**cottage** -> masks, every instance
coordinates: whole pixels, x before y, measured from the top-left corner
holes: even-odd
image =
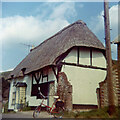
[[[79,105],[86,106],[97,105],[97,99],[96,90],[98,83],[105,80],[106,76],[106,68],[105,49],[103,45],[93,33],[89,29],[83,21],[80,20],[66,27],[57,33],[53,36],[49,38],[33,49],[18,65],[12,72],[9,79],[11,80],[10,86],[9,103],[8,109],[19,109],[21,105],[27,102],[29,106],[36,106],[40,103],[41,99],[38,93],[38,87],[41,87],[41,92],[45,95],[55,95],[57,91],[57,84],[60,79],[59,73],[64,73],[65,78],[68,79],[66,83],[72,86],[72,98],[70,99],[73,106],[81,106]],[[44,102],[50,106],[53,100],[51,96]]]

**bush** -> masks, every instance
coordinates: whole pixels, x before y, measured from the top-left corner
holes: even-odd
[[[30,107],[28,102],[26,102],[21,109],[23,111],[30,111],[31,109],[31,107]]]
[[[30,111],[31,109],[31,107],[24,107],[23,106],[22,111]]]
[[[7,103],[3,105],[4,109],[4,113],[8,113],[8,101]]]
[[[66,117],[69,118],[67,117],[72,118],[120,118],[120,108],[116,107],[116,113],[114,115],[110,116],[109,117],[108,111],[108,107],[104,107],[106,108],[92,110],[90,111],[79,112],[81,111],[73,112],[68,113],[70,112],[65,112],[65,117]]]
[[[3,105],[4,109],[4,111],[2,112],[7,113],[17,113],[14,111],[9,111],[8,108],[8,101],[7,103]]]

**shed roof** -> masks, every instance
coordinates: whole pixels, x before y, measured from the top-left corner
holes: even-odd
[[[54,35],[43,42],[32,50],[17,66],[12,72],[11,75],[14,75],[14,77],[18,77],[21,76],[21,69],[26,68],[25,73],[26,74],[30,73],[30,72],[38,70],[46,66],[53,65],[57,64],[56,63],[55,60],[62,54],[64,53],[71,48],[75,46],[80,46],[91,47],[99,49],[105,50],[104,46],[103,45],[98,39],[91,31],[83,21],[79,20],[78,21],[66,27]]]

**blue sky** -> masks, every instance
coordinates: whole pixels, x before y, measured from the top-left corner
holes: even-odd
[[[0,45],[2,41],[2,55],[0,56],[2,61],[2,67],[0,64],[0,71],[4,71],[9,70],[15,68],[28,53],[30,48],[22,44],[32,45],[36,46],[40,44],[43,41],[53,35],[60,30],[66,26],[80,19],[84,21],[87,25],[95,34],[100,40],[104,45],[104,27],[103,10],[104,10],[103,6],[103,2],[3,2],[2,5],[2,25],[0,28],[1,36],[0,41]],[[111,29],[112,27],[111,34],[111,42],[118,34],[118,3],[116,2],[110,2],[109,5],[110,17]],[[116,45],[112,45],[112,55],[113,59],[116,59]]]

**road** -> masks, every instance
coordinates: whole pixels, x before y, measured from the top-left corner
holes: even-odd
[[[12,113],[2,114],[2,118],[33,118],[32,113],[33,115],[33,111],[25,111],[27,112],[22,112]],[[47,112],[41,112],[40,115],[39,119],[40,118],[53,118],[53,116],[48,114]]]

